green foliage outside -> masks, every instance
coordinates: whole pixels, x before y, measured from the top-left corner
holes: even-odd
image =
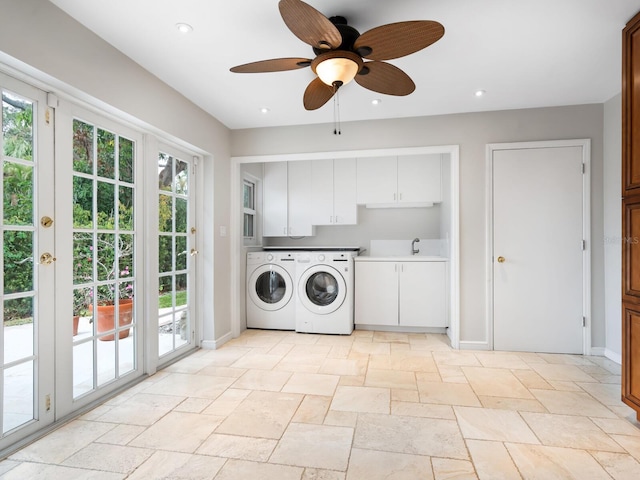
[[[106,304],[117,298],[132,298],[134,291],[134,247],[133,243],[134,213],[134,189],[128,186],[134,182],[134,145],[132,141],[78,120],[73,121],[73,256],[74,260],[73,279],[73,315],[87,315],[95,296],[98,304]],[[32,159],[33,151],[32,131],[33,109],[29,103],[3,92],[2,118],[3,152],[6,158],[3,165],[4,271],[4,294],[33,291],[34,285],[34,266],[33,233],[19,228],[34,225],[33,210],[34,187]],[[161,193],[159,200],[159,220],[160,242],[159,257],[160,273],[187,269],[187,200],[171,195],[172,190],[179,194],[187,194],[187,178],[186,163],[178,161],[173,169],[173,158],[166,156],[167,161],[159,176]],[[171,306],[171,291],[175,278],[176,305],[186,305],[186,275],[164,275],[160,279],[160,308]],[[25,321],[33,317],[33,302],[30,297],[4,301],[4,322]],[[108,283],[94,287],[95,281]],[[116,222],[119,228],[119,234],[115,233]]]

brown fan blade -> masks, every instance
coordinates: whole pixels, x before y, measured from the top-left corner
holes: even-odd
[[[335,93],[335,91],[333,87],[327,85],[318,78],[315,78],[308,86],[305,91],[303,99],[304,106],[306,110],[315,110],[321,107],[331,99]]]
[[[411,78],[403,71],[397,67],[389,63],[373,61],[374,62],[366,62],[362,70],[355,78],[356,82],[363,87],[376,92],[390,95],[403,96],[408,95],[415,90],[415,85]]]
[[[280,0],[279,5],[279,10],[284,21],[287,26],[299,39],[313,47],[325,50],[334,49],[340,46],[342,42],[342,37],[339,31],[328,18],[311,6],[299,0]]]
[[[311,63],[311,59],[299,58],[280,58],[278,59],[273,59],[253,62],[233,67],[229,70],[235,73],[255,73],[274,72],[285,71],[308,67]]]
[[[356,41],[354,45],[354,50],[367,59],[376,60],[387,60],[405,56],[425,48],[439,40],[444,34],[444,27],[436,21],[407,21],[384,25],[370,30],[362,34]]]

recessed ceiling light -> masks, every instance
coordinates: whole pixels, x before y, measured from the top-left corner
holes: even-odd
[[[382,100],[381,99],[375,99],[370,103],[375,106],[380,105],[378,104],[382,103]]]
[[[475,96],[477,97],[481,97],[485,95],[486,93],[486,91],[484,90],[478,90],[475,92]]]
[[[185,34],[189,33],[193,31],[193,27],[191,25],[184,23],[177,23],[175,26],[178,30],[181,33]]]
[[[260,107],[260,111],[262,114],[266,114],[270,112],[270,109],[266,107],[262,107],[261,109]]]

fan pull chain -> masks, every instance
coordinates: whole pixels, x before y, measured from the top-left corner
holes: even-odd
[[[341,135],[340,107],[339,98],[339,85],[335,84],[334,85],[334,135]]]

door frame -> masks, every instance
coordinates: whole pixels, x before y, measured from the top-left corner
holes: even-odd
[[[534,149],[569,147],[582,147],[583,174],[582,183],[583,238],[585,242],[582,258],[583,268],[583,304],[582,309],[585,321],[583,329],[583,355],[591,355],[591,232],[591,139],[572,139],[570,140],[544,141],[488,144],[486,148],[486,254],[485,262],[487,275],[486,302],[486,326],[487,350],[494,350],[494,298],[493,251],[494,247],[493,196],[493,152],[501,150]]]

